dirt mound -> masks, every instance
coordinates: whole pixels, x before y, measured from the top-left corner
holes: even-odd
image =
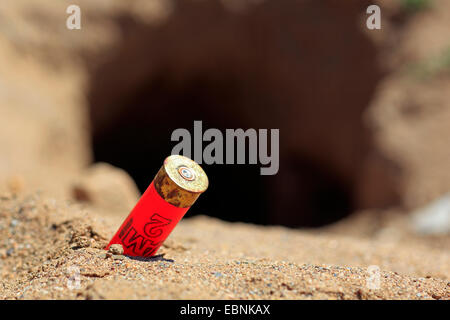
[[[263,199],[254,214],[243,218],[224,203],[219,206],[216,215],[228,220],[247,219],[251,222],[292,225],[319,225],[332,222],[360,207],[371,206],[380,207],[397,203],[398,196],[390,165],[372,144],[371,133],[362,121],[362,116],[382,75],[382,71],[376,59],[378,49],[358,24],[368,1],[351,0],[339,5],[308,0],[296,1],[195,1],[187,0],[165,1],[155,0],[144,6],[145,1],[112,2],[108,5],[85,0],[79,2],[83,15],[82,30],[72,31],[65,29],[65,4],[46,1],[37,5],[20,0],[1,13],[0,60],[11,62],[0,65],[0,69],[7,79],[5,95],[0,90],[0,103],[6,116],[0,118],[0,145],[7,156],[0,160],[0,188],[17,175],[23,178],[26,190],[44,189],[67,195],[72,181],[92,160],[108,162],[129,171],[143,192],[154,173],[148,168],[158,168],[163,158],[171,152],[170,133],[178,127],[190,128],[194,120],[203,119],[205,126],[219,128],[281,128],[280,173],[262,180],[256,168],[237,166],[208,166],[217,186],[206,200],[198,203],[205,210],[220,201],[221,195],[232,187],[229,183],[238,179],[258,181],[259,188],[235,190],[236,197],[250,213],[255,205],[246,200],[251,197]],[[285,212],[299,212],[296,216]]]
[[[164,157],[171,152],[170,132],[177,127],[191,128],[193,120],[203,119],[207,127],[228,128],[281,128],[280,172],[275,176],[260,178],[256,169],[227,166],[207,166],[217,185],[199,205],[204,211],[221,201],[221,195],[231,187],[228,183],[239,179],[255,181],[259,188],[234,190],[249,216],[244,218],[222,202],[216,214],[224,219],[291,225],[318,225],[332,222],[360,208],[380,208],[390,205],[420,206],[449,190],[448,111],[447,36],[450,8],[447,1],[435,1],[433,6],[411,14],[399,4],[383,7],[383,28],[377,32],[364,30],[365,1],[348,1],[339,5],[314,1],[265,1],[257,4],[245,1],[150,1],[114,1],[108,4],[81,0],[84,28],[75,32],[65,29],[65,4],[46,1],[36,4],[18,0],[0,12],[0,72],[4,75],[0,91],[0,145],[3,155],[0,159],[0,189],[50,190],[55,194],[69,195],[74,180],[93,160],[109,162],[128,171],[143,192]],[[257,206],[247,198],[263,198]],[[173,118],[177,112],[185,116]]]
[[[108,254],[103,248],[121,221],[114,218],[102,218],[92,213],[86,213],[79,206],[53,200],[44,200],[38,195],[17,199],[4,194],[0,201],[0,293],[0,298],[15,299],[77,298],[82,299],[128,299],[132,298],[169,299],[275,299],[279,298],[298,299],[450,299],[450,257],[445,250],[432,249],[422,245],[410,245],[381,238],[373,241],[342,236],[333,237],[286,229],[281,227],[267,228],[241,224],[224,223],[214,219],[201,217],[182,222],[154,258],[146,260]],[[368,265],[377,265],[380,269],[380,289],[369,289],[366,283],[370,275],[367,270]]]
[[[380,56],[384,58],[385,63],[390,65],[391,73],[380,83],[368,112],[367,117],[378,145],[384,154],[395,161],[403,170],[402,186],[402,202],[408,209],[420,207],[445,194],[450,190],[450,130],[450,118],[450,43],[447,32],[450,28],[450,2],[443,0],[422,2],[430,4],[427,8],[421,9],[402,22],[397,18],[392,18],[390,26],[387,22],[380,35],[385,39],[383,52]]]

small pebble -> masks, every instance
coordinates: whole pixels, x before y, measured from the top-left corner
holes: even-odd
[[[110,246],[109,251],[111,253],[114,255],[123,255],[124,251],[122,245],[118,244],[114,244]]]
[[[107,253],[102,253],[98,254],[98,256],[100,259],[104,259],[108,258],[108,257]]]

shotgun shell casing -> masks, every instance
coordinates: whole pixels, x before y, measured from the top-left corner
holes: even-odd
[[[208,187],[208,179],[205,173],[197,163],[187,157],[176,155],[171,155],[165,159],[164,163],[152,182],[114,236],[106,248],[107,250],[113,244],[121,244],[124,250],[124,254],[131,256],[149,257],[153,256],[180,220],[198,198]]]

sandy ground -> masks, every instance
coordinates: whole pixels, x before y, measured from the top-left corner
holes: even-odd
[[[266,227],[237,223],[226,223],[202,216],[183,220],[153,259],[143,260],[108,254],[102,249],[121,223],[121,217],[107,217],[98,215],[78,205],[46,198],[38,194],[19,198],[4,194],[0,199],[0,299],[450,299],[450,255],[448,251],[448,238],[439,246],[430,247],[425,241],[397,237],[386,231],[375,237],[346,236],[332,231],[305,231],[276,227]],[[367,284],[372,279],[367,267],[374,264],[380,268],[380,289],[370,289]]]
[[[367,118],[383,153],[398,162],[405,175],[403,196],[405,212],[366,212],[320,230],[303,230],[227,223],[207,217],[198,217],[182,221],[154,259],[144,261],[117,255],[111,256],[103,249],[137,198],[134,183],[120,172],[83,171],[93,160],[88,129],[86,94],[90,77],[81,60],[81,51],[88,56],[108,51],[117,42],[118,21],[113,12],[124,13],[139,7],[139,14],[143,14],[142,5],[147,0],[107,3],[80,1],[91,32],[70,32],[64,28],[66,4],[47,0],[32,5],[28,0],[1,1],[0,4],[0,113],[0,299],[345,299],[450,299],[450,236],[422,238],[406,231],[407,213],[450,191],[449,151],[450,83],[448,60],[450,1],[436,0],[430,9],[417,12],[402,27],[393,18],[391,28],[386,20],[380,33],[369,32],[379,41],[380,55],[392,70],[380,85],[370,106]],[[54,196],[73,194],[73,184],[88,192],[95,209],[50,198],[42,194],[23,195],[39,188]],[[379,266],[380,289],[369,289],[375,275],[368,271],[369,266]],[[3,189],[19,193],[18,197],[2,193]],[[389,12],[383,8],[383,17],[389,17]]]

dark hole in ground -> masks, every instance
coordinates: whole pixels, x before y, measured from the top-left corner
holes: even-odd
[[[362,115],[381,76],[376,61],[375,47],[356,26],[360,12],[355,4],[336,6],[316,1],[280,1],[266,1],[245,14],[230,14],[216,1],[197,2],[182,1],[167,22],[158,26],[147,25],[128,17],[117,18],[123,34],[117,46],[91,64],[91,83],[88,96],[95,161],[105,161],[124,169],[135,179],[141,191],[145,190],[175,144],[169,140],[174,129],[185,128],[192,132],[194,120],[202,120],[204,128],[232,129],[243,128],[280,129],[280,169],[276,176],[260,176],[260,165],[202,165],[210,179],[210,188],[187,214],[205,214],[226,220],[293,226],[319,226],[339,220],[361,206],[361,199],[373,199],[371,206],[385,206],[383,198],[390,198],[390,189],[382,174],[371,174],[382,188],[362,197],[358,192],[365,185],[374,185],[372,180],[365,180],[365,160],[373,148],[362,120]]]
[[[242,127],[240,121],[216,116],[214,110],[224,110],[229,103],[240,105],[241,94],[234,86],[235,81],[210,81],[209,77],[198,77],[185,88],[175,88],[163,74],[148,82],[144,83],[125,103],[113,127],[93,137],[93,145],[95,161],[108,162],[127,171],[134,179],[143,193],[161,165],[165,156],[169,155],[176,142],[170,142],[171,133],[178,128],[188,128],[193,138],[193,128],[194,120],[203,119],[203,131],[209,128],[219,128],[223,133],[227,127],[236,128]],[[260,165],[202,165],[210,179],[210,186],[205,195],[201,196],[195,205],[195,209],[188,212],[187,217],[197,214],[211,215],[229,221],[240,221],[261,224],[283,224],[289,226],[317,226],[333,222],[348,214],[352,209],[352,195],[349,188],[340,183],[334,175],[302,157],[290,157],[281,162],[279,174],[275,176],[260,176]],[[215,106],[213,111],[209,106]]]

